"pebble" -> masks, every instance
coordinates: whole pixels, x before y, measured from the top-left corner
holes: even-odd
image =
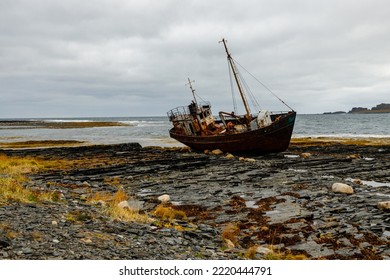
[[[352,194],[354,193],[354,191],[352,187],[346,184],[342,183],[334,183],[332,186],[332,191],[335,193]]]
[[[161,203],[168,203],[170,200],[170,196],[167,194],[166,194],[159,196],[158,199]]]
[[[270,249],[266,247],[259,246],[258,248],[257,246],[256,253],[263,255],[265,255],[273,253],[274,252]]]
[[[380,201],[379,203],[378,201],[377,207],[382,210],[390,210],[390,201]]]

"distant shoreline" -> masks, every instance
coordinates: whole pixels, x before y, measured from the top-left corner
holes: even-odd
[[[390,110],[367,110],[365,111],[361,110],[363,111],[349,112],[342,111],[330,112],[324,112],[323,114],[327,115],[332,114],[377,114],[390,113]]]
[[[362,107],[356,107],[352,108],[349,112],[341,111],[329,112],[325,112],[322,114],[375,114],[390,113],[390,104],[382,103],[370,109]]]
[[[71,121],[67,122],[49,121],[44,121],[22,120],[24,121],[16,120],[0,120],[0,129],[27,129],[40,128],[59,129],[63,129],[86,128],[99,127],[122,126],[129,126],[131,125],[118,122],[106,121],[87,121],[83,122]]]

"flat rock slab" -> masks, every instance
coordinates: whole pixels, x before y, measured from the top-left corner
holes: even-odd
[[[390,147],[342,145],[337,144],[326,146],[292,146],[284,153],[265,155],[235,155],[231,156],[206,154],[177,149],[143,148],[137,144],[129,144],[18,150],[1,150],[0,152],[12,156],[27,156],[53,160],[76,161],[70,170],[50,170],[30,176],[25,186],[33,189],[59,191],[63,196],[63,203],[24,204],[12,202],[0,208],[0,233],[1,247],[0,258],[17,259],[242,259],[250,247],[276,248],[278,252],[303,255],[311,259],[390,259],[389,250],[390,212],[377,206],[380,201],[388,201],[390,177]],[[152,213],[160,203],[159,196],[168,195],[170,199],[166,203],[175,210],[184,212],[188,219],[154,223],[129,223],[112,220],[102,210],[102,205],[88,203],[88,197],[95,192],[114,193],[120,188],[137,202],[145,213]],[[224,229],[230,224],[237,226],[235,247],[227,250],[222,237]],[[331,186],[338,182],[353,186],[354,193],[347,195],[332,192]],[[358,182],[380,182],[375,187]],[[310,156],[299,156],[310,152]],[[259,253],[256,258],[265,257]]]

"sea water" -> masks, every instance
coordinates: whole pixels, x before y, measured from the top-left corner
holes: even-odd
[[[128,126],[63,129],[21,128],[0,126],[0,142],[14,142],[36,140],[74,140],[87,142],[93,144],[111,144],[137,142],[144,146],[161,146],[165,147],[182,146],[179,142],[169,137],[169,131],[171,124],[166,116],[158,117],[123,117],[101,118],[69,118],[21,119],[24,120],[33,120],[63,122],[77,121],[81,122],[98,121],[113,121],[128,124]],[[293,137],[336,137],[365,138],[367,137],[378,138],[390,137],[390,114],[335,114],[331,115],[323,114],[298,114],[296,120],[293,133]]]

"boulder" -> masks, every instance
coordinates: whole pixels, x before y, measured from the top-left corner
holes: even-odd
[[[335,194],[336,193],[353,194],[354,192],[353,188],[350,186],[346,184],[342,183],[334,183],[332,186],[332,190]]]
[[[383,202],[378,202],[377,205],[378,208],[382,210],[390,210],[390,201],[381,201]]]

